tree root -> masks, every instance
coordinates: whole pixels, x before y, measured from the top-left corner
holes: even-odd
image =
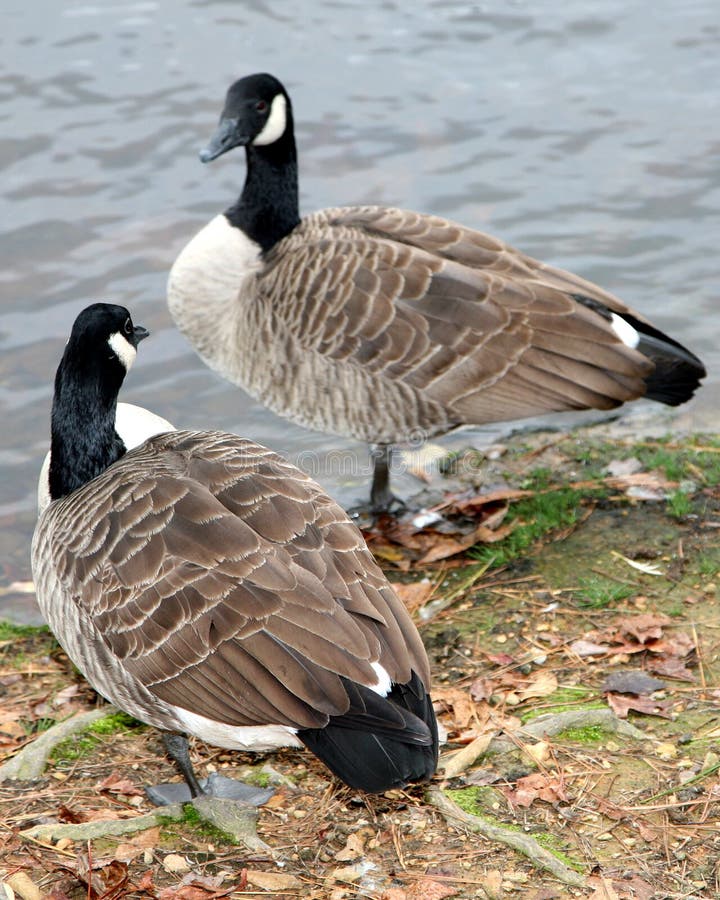
[[[602,727],[608,731],[639,740],[649,740],[648,735],[625,720],[621,719],[609,708],[571,709],[560,713],[542,715],[535,718],[522,727],[522,732],[538,738],[546,737],[552,737],[568,729],[596,725]]]
[[[21,837],[46,843],[50,843],[65,838],[75,841],[86,841],[104,837],[119,836],[153,827],[168,819],[180,821],[184,818],[183,804],[177,803],[159,808],[147,814],[127,819],[99,820],[75,824],[52,823],[33,826],[20,832]]]
[[[609,732],[637,740],[649,740],[648,735],[628,722],[617,717],[612,710],[600,708],[568,710],[560,713],[537,716],[514,733],[518,739],[532,738],[539,740],[548,737],[553,737],[568,729],[592,726],[598,726]],[[499,736],[491,741],[487,753],[502,754],[518,748],[517,742]]]
[[[40,735],[0,767],[0,782],[7,780],[31,781],[41,778],[45,770],[49,756],[57,745],[72,735],[84,730],[94,722],[111,714],[115,709],[108,706],[76,715],[56,724]]]
[[[488,822],[463,810],[438,787],[434,786],[429,788],[426,795],[430,804],[439,810],[451,824],[460,824],[472,832],[480,834],[489,840],[502,843],[525,856],[538,868],[549,872],[565,884],[580,887],[585,885],[585,878],[565,865],[549,851],[544,848],[533,838],[520,832],[508,830]]]
[[[144,830],[164,823],[168,820],[181,821],[185,818],[184,803],[174,803],[154,810],[147,814],[125,819],[98,820],[75,824],[52,823],[33,826],[20,832],[20,837],[50,844],[63,838],[81,842],[122,835]],[[237,843],[256,853],[263,853],[273,857],[273,850],[258,837],[256,830],[258,815],[257,809],[238,802],[219,798],[199,797],[191,801],[201,818],[221,830]]]

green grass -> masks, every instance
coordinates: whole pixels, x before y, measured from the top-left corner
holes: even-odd
[[[530,471],[520,483],[521,488],[527,490],[545,490],[552,486],[552,470],[546,467],[536,467]]]
[[[592,576],[587,578],[580,578],[580,588],[576,593],[581,608],[588,609],[601,609],[627,598],[634,592],[634,588],[630,585],[611,581],[600,577]]]
[[[715,577],[720,573],[720,561],[716,555],[706,554],[700,554],[697,559],[697,573],[702,576]]]
[[[563,487],[519,501],[512,505],[505,520],[505,524],[516,523],[514,530],[503,540],[495,544],[479,544],[469,552],[471,556],[493,567],[501,566],[520,556],[540,538],[554,531],[575,524],[582,499],[589,493]],[[594,496],[603,495],[603,490],[589,492]]]
[[[668,496],[667,500],[666,511],[669,516],[676,519],[681,519],[692,513],[692,504],[691,497],[683,491],[677,490]]]
[[[13,624],[5,620],[0,620],[0,642],[13,641],[35,637],[41,637],[52,636],[47,625],[40,626],[22,625]]]

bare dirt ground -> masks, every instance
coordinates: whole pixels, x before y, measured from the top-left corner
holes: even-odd
[[[193,743],[197,771],[223,770],[277,787],[245,843],[238,843],[187,807],[178,819],[142,820],[146,828],[112,836],[108,829],[152,812],[141,787],[146,783],[177,778],[155,731],[116,715],[58,745],[39,779],[0,783],[0,897],[26,900],[124,897],[199,900],[221,897],[375,898],[379,900],[437,900],[444,897],[619,900],[720,897],[720,624],[717,589],[720,565],[720,442],[703,435],[682,442],[652,439],[630,445],[600,427],[566,435],[540,433],[443,464],[452,496],[441,501],[443,519],[418,530],[410,521],[386,522],[367,533],[372,547],[415,614],[433,664],[435,706],[447,735],[440,772],[432,786],[367,798],[342,786],[307,752],[286,751],[257,758]],[[7,626],[0,633],[0,764],[11,759],[59,720],[103,705],[47,633]]]

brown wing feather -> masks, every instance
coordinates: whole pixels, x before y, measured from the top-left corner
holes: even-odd
[[[349,702],[340,677],[368,684],[377,682],[370,662],[379,661],[395,681],[406,683],[413,668],[429,686],[427,658],[414,626],[345,513],[298,469],[264,447],[228,434],[177,432],[158,436],[121,459],[122,479],[116,478],[114,466],[94,482],[97,529],[73,529],[71,521],[58,531],[77,535],[59,554],[63,578],[81,585],[76,600],[127,672],[164,701],[233,725],[273,724],[313,728],[346,710]],[[65,515],[87,514],[81,489],[67,506]]]
[[[583,295],[618,313],[629,309],[609,293],[569,273],[544,265],[494,238],[439,218],[395,209],[370,207],[329,209],[309,217],[269,255],[260,288],[303,348],[341,364],[360,367],[376,379],[401,385],[446,411],[445,429],[454,421],[478,423],[588,406],[608,408],[645,393],[644,379],[652,370],[652,362],[619,341],[608,320],[575,300],[572,294]],[[296,284],[297,289],[288,293],[285,285]]]

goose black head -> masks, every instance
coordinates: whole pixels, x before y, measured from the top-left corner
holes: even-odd
[[[96,303],[87,307],[77,316],[56,373],[51,422],[51,449],[49,469],[49,495],[52,500],[65,496],[94,478],[125,453],[126,447],[115,429],[117,398],[124,379],[135,358],[137,346],[149,333],[143,326],[134,325],[127,309],[114,304]]]
[[[118,390],[134,360],[139,342],[148,336],[149,332],[142,325],[134,325],[130,313],[125,307],[107,303],[94,303],[87,307],[77,316],[64,352],[61,367],[82,371],[86,377],[106,383],[109,390]]]
[[[235,147],[242,146],[260,147],[274,144],[288,134],[292,139],[292,114],[290,100],[282,84],[272,75],[263,73],[245,77],[233,83],[228,90],[218,126],[207,147],[200,152],[200,160],[204,163],[214,160]]]

